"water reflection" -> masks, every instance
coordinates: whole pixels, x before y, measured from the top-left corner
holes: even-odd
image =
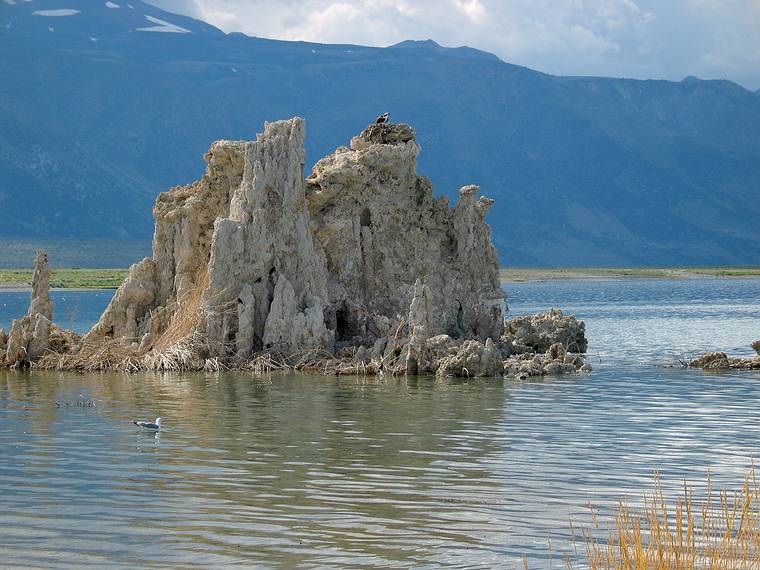
[[[695,341],[739,350],[758,334],[760,280],[715,283],[641,282],[520,284],[510,288],[512,310],[523,314],[558,305],[586,319],[592,347],[603,357],[594,374],[536,381],[330,378],[302,375],[257,378],[241,375],[0,373],[0,560],[3,566],[109,567],[316,566],[512,567],[525,554],[532,568],[550,567],[546,532],[551,531],[554,568],[566,568],[561,554],[571,551],[568,518],[587,519],[587,502],[609,509],[624,494],[636,500],[657,466],[673,491],[684,477],[698,483],[710,466],[718,482],[738,483],[757,454],[760,419],[760,374],[654,368],[650,363],[668,347],[697,347]],[[159,435],[134,427],[132,419],[164,417],[164,428]]]
[[[340,379],[295,375],[259,379],[239,376],[0,374],[0,406],[2,410],[0,490],[4,498],[0,554],[7,565],[169,565],[443,566],[495,566],[528,556],[533,567],[548,567],[546,531],[551,529],[555,554],[569,548],[568,517],[583,518],[588,500],[605,507],[627,492],[647,487],[655,463],[667,476],[701,479],[708,465],[722,478],[738,480],[755,454],[760,413],[759,375],[738,374],[716,377],[693,371],[669,370],[646,373],[605,371],[594,376],[533,382]],[[159,436],[131,425],[133,417],[166,417],[165,428]],[[93,400],[96,407],[57,408],[55,400]]]

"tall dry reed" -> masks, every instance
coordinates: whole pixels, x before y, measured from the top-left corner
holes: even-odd
[[[586,562],[577,566],[598,570],[687,570],[698,569],[721,570],[760,570],[760,493],[753,466],[741,489],[731,492],[725,489],[716,492],[709,474],[703,496],[695,497],[692,488],[685,483],[681,495],[672,503],[665,496],[659,475],[655,473],[653,493],[644,496],[643,508],[632,508],[624,502],[620,503],[605,540],[598,538],[602,530],[593,508],[591,514],[594,525],[580,529]],[[572,561],[567,557],[567,567],[574,568]]]

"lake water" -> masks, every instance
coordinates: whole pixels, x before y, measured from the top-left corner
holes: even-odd
[[[606,512],[623,495],[635,501],[651,486],[652,469],[658,466],[668,489],[677,489],[684,477],[699,484],[709,468],[719,482],[738,486],[757,454],[760,440],[760,373],[713,373],[655,366],[711,347],[751,355],[750,342],[760,337],[760,279],[672,281],[570,281],[508,285],[512,316],[557,306],[586,320],[594,373],[526,381],[345,378],[297,375],[257,378],[238,374],[102,375],[0,373],[0,566],[17,567],[360,567],[514,567],[525,555],[531,568],[564,568],[563,553],[572,552],[569,520],[589,525],[588,502]],[[81,330],[92,324],[109,299],[105,293],[66,292],[56,303],[64,316],[70,303],[77,303],[71,322]],[[153,418],[161,414],[166,424],[160,436],[134,429],[132,418]],[[0,293],[0,327],[25,310],[28,294],[14,315],[8,313],[11,293]]]

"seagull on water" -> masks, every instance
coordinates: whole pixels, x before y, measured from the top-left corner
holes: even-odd
[[[389,119],[389,113],[385,112],[376,119],[376,124],[381,124],[386,123]]]
[[[141,427],[152,430],[160,430],[162,425],[162,417],[157,417],[154,423],[150,422],[133,420],[133,423],[138,426]]]

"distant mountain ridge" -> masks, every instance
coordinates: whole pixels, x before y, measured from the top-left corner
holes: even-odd
[[[142,1],[43,0],[0,2],[0,125],[0,243],[3,238],[144,238],[152,234],[151,208],[157,193],[198,178],[204,167],[201,157],[214,139],[252,139],[266,121],[298,115],[306,118],[308,166],[347,141],[384,110],[393,120],[414,125],[422,148],[419,170],[433,179],[437,192],[455,196],[460,186],[474,182],[497,201],[489,218],[504,263],[523,266],[760,264],[760,96],[729,81],[686,78],[682,82],[553,76],[503,62],[494,55],[471,48],[444,48],[431,41],[407,41],[385,48],[268,40],[223,32],[203,22],[163,11]]]

